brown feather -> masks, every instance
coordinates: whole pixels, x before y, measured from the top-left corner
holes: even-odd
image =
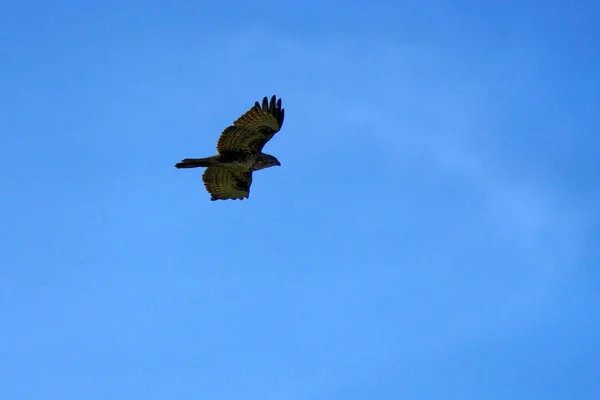
[[[208,167],[203,174],[202,178],[206,189],[211,195],[211,200],[240,199],[249,198],[249,193],[252,180],[252,172],[239,172],[220,167]]]
[[[280,129],[283,123],[284,117],[284,109],[281,108],[281,99],[276,100],[276,96],[272,96],[271,101],[265,96],[262,101],[262,107],[258,102],[249,110],[223,131],[217,143],[217,149],[219,153],[235,151],[244,152],[261,152],[264,146]]]

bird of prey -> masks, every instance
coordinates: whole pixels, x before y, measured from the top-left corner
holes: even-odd
[[[202,177],[206,190],[210,193],[212,201],[219,200],[248,198],[251,184],[253,171],[281,165],[276,157],[262,152],[263,146],[281,129],[284,119],[284,110],[281,106],[281,100],[273,96],[269,101],[265,96],[261,104],[255,102],[254,106],[223,131],[217,143],[218,154],[207,158],[192,158],[184,159],[175,165],[176,168],[186,168],[207,167]]]

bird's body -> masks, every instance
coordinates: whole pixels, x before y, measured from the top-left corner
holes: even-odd
[[[210,157],[195,159],[185,159],[175,165],[179,168],[211,167],[212,166],[230,169],[236,171],[251,172],[256,171],[273,166],[271,163],[273,156],[262,153],[236,152],[230,152]]]
[[[211,195],[211,200],[239,199],[248,198],[250,186],[252,182],[252,172],[266,168],[282,165],[274,156],[261,152],[264,146],[282,126],[284,118],[284,111],[281,107],[281,99],[277,100],[274,95],[269,102],[265,96],[261,106],[257,101],[254,106],[231,125],[224,130],[217,144],[218,154],[210,157],[185,159],[175,165],[176,168],[186,168],[207,167],[202,177],[206,188]]]

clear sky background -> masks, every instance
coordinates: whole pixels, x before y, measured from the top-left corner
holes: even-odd
[[[0,400],[204,399],[287,400],[388,399],[600,399],[600,23],[600,4],[596,1],[429,1],[184,2],[126,1],[4,1],[0,7],[0,198]],[[212,202],[201,181],[202,170],[177,170],[172,166],[182,158],[213,155],[220,131],[260,99],[275,94],[282,97],[287,114],[283,128],[264,149],[283,165],[255,173],[250,200]]]

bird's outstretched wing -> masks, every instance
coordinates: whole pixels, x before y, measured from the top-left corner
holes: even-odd
[[[250,186],[252,182],[252,172],[239,172],[220,167],[208,167],[203,174],[202,178],[206,189],[211,195],[211,200],[240,199],[249,197]]]
[[[282,126],[284,118],[284,109],[281,108],[281,99],[276,100],[276,96],[272,96],[270,103],[265,96],[262,102],[262,107],[258,102],[248,111],[222,132],[217,144],[217,150],[219,153],[232,152],[260,152],[266,143],[279,131]]]

